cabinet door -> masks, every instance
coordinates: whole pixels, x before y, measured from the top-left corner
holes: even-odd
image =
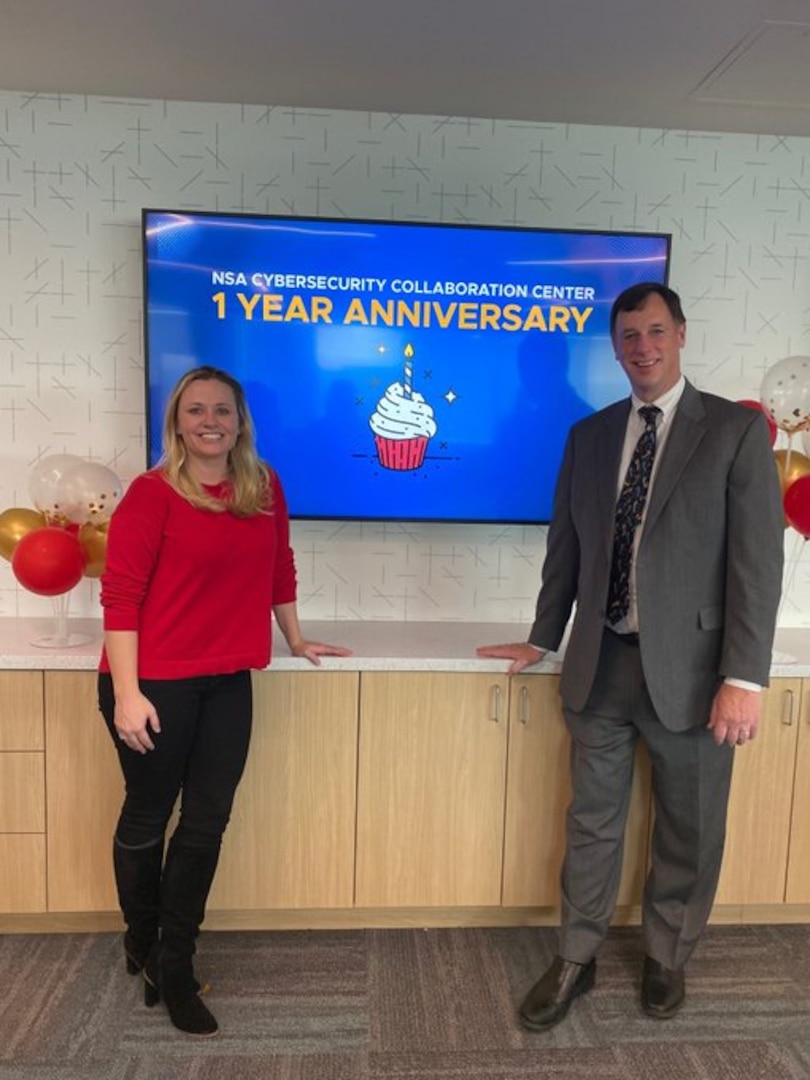
[[[503,890],[503,906],[557,906],[559,902],[559,881],[565,843],[565,813],[570,800],[569,739],[562,716],[558,693],[559,678],[550,676],[526,676],[513,679],[511,699]],[[639,903],[646,871],[650,817],[650,768],[646,752],[641,745],[637,754],[627,827],[622,876],[617,903],[624,905]]]
[[[112,840],[123,797],[123,783],[115,750],[97,705],[96,676],[94,672],[47,672],[45,676],[48,905],[48,911],[105,911],[118,909],[112,869]]]
[[[46,849],[45,834],[0,834],[0,914],[40,913],[46,911]]]
[[[0,833],[29,834],[45,834],[44,735],[42,678],[41,672],[0,672]]]
[[[756,739],[744,747],[735,749],[734,771],[728,810],[726,849],[716,900],[716,904],[777,904],[784,903],[801,683],[799,679],[776,679],[770,689],[763,691],[762,720]]]
[[[43,672],[15,671],[0,672],[0,751],[44,751],[43,688]]]
[[[799,726],[788,862],[787,886],[785,899],[787,903],[810,904],[810,680],[804,680],[800,707],[798,711]]]
[[[41,672],[25,671],[0,671],[0,913],[23,913],[44,912],[46,904],[43,678]]]
[[[361,707],[358,794],[356,906],[360,907],[483,906],[500,905],[507,733],[507,676],[481,674],[363,673],[361,680]]]
[[[245,774],[238,790],[208,908],[212,909],[328,908],[352,906],[353,891],[358,702],[358,673],[317,671],[277,673],[271,671],[254,674],[254,719],[252,743]]]

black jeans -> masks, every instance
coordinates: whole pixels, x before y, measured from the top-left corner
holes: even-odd
[[[249,670],[230,674],[171,680],[140,680],[141,692],[155,705],[161,726],[160,733],[150,733],[156,748],[141,755],[123,744],[113,726],[114,696],[111,675],[101,672],[98,679],[99,706],[116,747],[124,776],[126,793],[116,832],[119,843],[135,849],[162,839],[178,795],[182,792],[179,823],[173,837],[188,848],[218,850],[230,815],[235,792],[243,772],[250,741],[252,721],[252,688]]]

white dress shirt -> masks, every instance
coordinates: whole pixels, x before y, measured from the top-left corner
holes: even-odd
[[[618,633],[638,632],[637,596],[635,566],[637,554],[643,532],[646,514],[663,452],[671,427],[674,414],[685,387],[685,379],[682,375],[677,384],[654,402],[645,402],[632,395],[617,483],[616,497],[618,501],[636,445],[646,426],[644,419],[639,415],[639,409],[647,405],[654,405],[661,411],[656,420],[656,450],[642,519],[635,532],[634,537],[629,585],[629,609],[627,615],[611,627]]]

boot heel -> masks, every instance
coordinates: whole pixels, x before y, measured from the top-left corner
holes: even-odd
[[[144,1003],[146,1007],[151,1008],[158,1004],[160,1000],[160,989],[144,974]]]
[[[126,970],[128,974],[134,976],[140,974],[143,970],[154,945],[157,940],[157,934],[145,944],[127,931],[123,941]]]
[[[142,970],[142,965],[139,965],[135,959],[128,955],[126,955],[125,960],[127,974],[134,976],[140,974]]]

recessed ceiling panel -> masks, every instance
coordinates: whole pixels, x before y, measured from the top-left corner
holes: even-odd
[[[694,101],[780,107],[810,108],[810,23],[764,20],[745,36],[709,74],[690,96]]]

